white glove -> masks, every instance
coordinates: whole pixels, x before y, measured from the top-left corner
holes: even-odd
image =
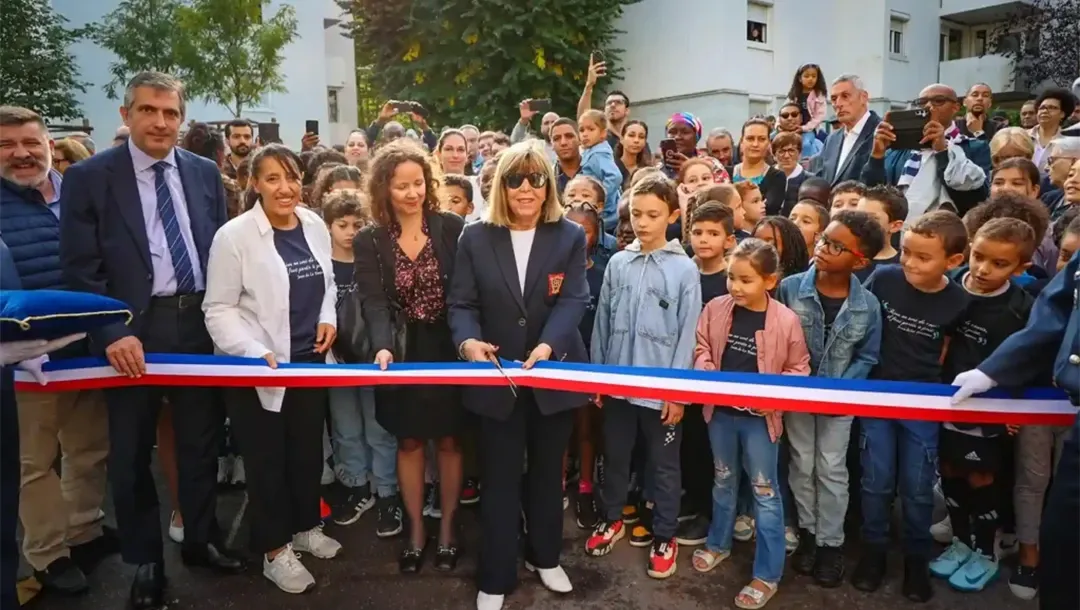
[[[974,395],[988,391],[999,384],[977,368],[958,374],[951,385],[959,387],[951,399],[951,404],[955,405]]]
[[[46,354],[36,358],[28,359],[17,364],[19,368],[27,372],[41,385],[47,385],[47,379],[42,369],[44,364],[49,361],[49,356]]]
[[[85,337],[87,333],[78,333],[48,341],[43,339],[22,341],[0,342],[0,364],[7,365],[33,359],[64,347]]]

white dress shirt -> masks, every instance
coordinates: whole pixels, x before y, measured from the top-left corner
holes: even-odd
[[[158,211],[156,178],[153,166],[159,161],[142,152],[130,138],[127,144],[131,155],[149,247],[153,277],[151,296],[175,296],[177,286],[175,271],[164,228]],[[206,286],[197,249],[194,241],[186,198],[176,159],[175,150],[171,150],[163,161],[168,165],[163,175],[170,194],[181,233],[193,270],[196,289],[201,292]]]
[[[867,123],[870,113],[869,108],[856,124],[850,130],[846,130],[836,168],[837,173],[839,173],[847,158],[850,154]]]
[[[286,267],[275,246],[273,228],[259,203],[227,223],[216,233],[209,255],[206,292],[202,305],[208,330],[218,353],[234,356],[260,358],[272,351],[278,363],[288,362],[291,351],[289,299],[290,284]],[[321,267],[326,285],[318,322],[336,326],[336,290],[331,259],[331,239],[324,221],[314,211],[298,206],[295,211],[312,254]],[[263,408],[270,411],[280,411],[285,388],[256,388]],[[334,362],[328,349],[327,362]]]
[[[527,230],[510,230],[510,235],[518,276],[519,283],[523,296],[524,294],[528,264],[535,236],[536,229],[535,228]]]

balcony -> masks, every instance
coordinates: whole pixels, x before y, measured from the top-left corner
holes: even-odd
[[[991,54],[979,57],[972,57],[940,62],[939,67],[939,82],[948,85],[962,95],[973,83],[980,82],[988,84],[994,93],[1013,90],[1012,63],[1010,59],[1000,55]]]
[[[955,23],[966,25],[978,25],[997,22],[1006,20],[1018,10],[1032,4],[1032,0],[941,0],[940,17]]]

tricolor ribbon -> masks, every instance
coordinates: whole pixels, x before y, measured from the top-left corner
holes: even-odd
[[[114,388],[137,385],[197,385],[227,387],[347,387],[410,384],[509,386],[508,376],[520,387],[713,405],[735,405],[755,409],[806,412],[820,414],[966,423],[1030,425],[1070,425],[1077,413],[1062,391],[1048,387],[1012,391],[998,389],[953,405],[949,401],[956,388],[942,384],[698,371],[553,362],[542,362],[530,370],[524,370],[518,362],[502,361],[503,371],[488,363],[394,363],[384,372],[374,365],[282,364],[276,369],[269,368],[263,360],[220,356],[148,354],[146,375],[134,380],[120,375],[102,358],[82,358],[45,363],[46,385],[39,385],[27,372],[16,372],[16,388],[21,391],[64,391]]]

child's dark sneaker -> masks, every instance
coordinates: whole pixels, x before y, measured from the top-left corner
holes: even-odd
[[[335,524],[344,526],[353,524],[357,521],[369,510],[375,506],[375,499],[372,494],[369,483],[359,487],[349,487],[342,485],[343,490],[340,497],[340,501],[331,505],[333,513],[332,519]]]
[[[706,543],[711,522],[708,517],[699,514],[698,516],[690,520],[681,522],[677,527],[676,540],[681,546],[700,546]]]
[[[1022,565],[1018,565],[1014,571],[1009,581],[1009,587],[1011,592],[1017,597],[1024,600],[1031,600],[1038,594],[1038,583],[1037,568]]]
[[[825,588],[832,588],[839,587],[842,583],[845,571],[843,547],[835,547],[819,546],[816,550],[815,562],[813,568],[813,578],[818,585]]]
[[[582,493],[578,492],[575,502],[576,523],[579,528],[590,530],[595,528],[598,518],[596,506],[593,493]]]
[[[676,573],[678,550],[678,543],[673,540],[658,540],[653,542],[649,557],[647,573],[650,577],[658,579],[665,579]]]
[[[652,524],[652,509],[647,505],[643,505],[639,511],[640,518],[638,522],[631,527],[629,545],[636,547],[646,547],[653,543]]]
[[[904,557],[904,575],[902,585],[902,595],[911,601],[922,603],[929,601],[933,596],[933,590],[931,582],[928,561],[925,557],[914,555]]]
[[[394,495],[384,498],[379,498],[376,502],[377,519],[376,534],[378,538],[387,538],[396,536],[403,531],[402,510],[400,504],[399,496]]]
[[[880,588],[886,572],[886,550],[882,547],[871,545],[865,545],[852,579],[852,584],[856,589],[866,592],[873,592]]]
[[[816,561],[816,555],[817,549],[815,535],[804,529],[800,529],[798,536],[798,544],[792,559],[792,567],[798,574],[808,575],[812,574]]]
[[[586,541],[586,553],[591,556],[598,557],[606,555],[612,551],[616,543],[624,537],[626,533],[626,526],[623,521],[619,520],[609,522],[605,520],[601,520],[597,525],[592,534]]]
[[[480,500],[480,491],[478,478],[470,477],[465,480],[461,496],[459,501],[461,505],[472,505],[478,503]]]

